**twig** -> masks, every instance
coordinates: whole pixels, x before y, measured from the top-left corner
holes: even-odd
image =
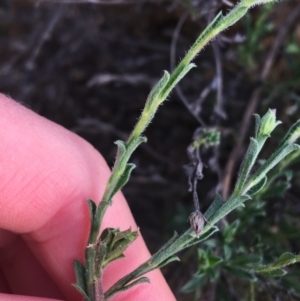
[[[249,126],[251,118],[257,107],[261,94],[261,87],[257,87],[254,91],[251,97],[242,120],[242,122],[238,136],[235,146],[230,155],[224,172],[225,176],[223,180],[223,199],[227,199],[230,190],[233,173],[238,160],[243,152],[243,142],[246,136]],[[285,37],[290,29],[297,20],[300,13],[300,5],[297,5],[287,20],[282,26],[278,33],[276,38],[270,50],[260,75],[260,81],[262,82],[266,80],[270,73],[272,67],[275,61],[277,55],[283,42]]]

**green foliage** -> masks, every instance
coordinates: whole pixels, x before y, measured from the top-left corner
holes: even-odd
[[[300,156],[300,151],[296,150],[289,156],[284,158],[279,164],[274,167],[263,180],[262,184],[258,183],[257,191],[253,191],[255,187],[254,185],[248,192],[252,195],[252,199],[244,208],[240,207],[235,212],[235,222],[229,223],[225,220],[222,221],[222,232],[215,238],[213,243],[205,242],[206,248],[199,249],[198,254],[201,250],[201,258],[198,257],[198,271],[201,270],[201,273],[197,272],[182,288],[182,292],[187,293],[193,292],[199,296],[211,279],[210,275],[219,275],[213,280],[217,283],[222,283],[221,275],[227,275],[235,278],[234,282],[253,282],[253,286],[261,286],[260,278],[272,278],[274,285],[278,286],[283,285],[292,295],[299,296],[299,274],[295,271],[286,269],[291,265],[300,261],[300,255],[284,252],[285,245],[283,239],[288,239],[287,235],[292,235],[292,230],[294,226],[289,224],[286,229],[280,229],[280,225],[278,225],[279,231],[274,233],[270,224],[270,219],[266,219],[266,200],[275,196],[277,197],[284,196],[291,184],[293,173],[287,168],[294,162],[299,160]],[[299,129],[297,121],[291,128],[279,144],[277,149],[283,149],[282,146],[288,141],[294,143],[295,136]],[[217,253],[219,258],[218,265],[208,265],[209,260],[202,260],[210,256]],[[245,186],[247,186],[247,182],[251,181],[252,177],[248,175]],[[267,160],[260,160],[261,166],[265,165]],[[295,235],[299,236],[299,229],[294,230]],[[259,133],[259,127],[256,127],[256,133]],[[227,294],[225,290],[221,295]],[[262,119],[256,117],[258,121]],[[247,154],[244,159],[246,161]],[[255,227],[252,231],[251,227]]]
[[[74,269],[76,277],[76,284],[73,284],[73,285],[82,295],[85,301],[90,301],[90,300],[87,294],[86,279],[86,269],[82,263],[77,260],[75,260],[74,263]]]
[[[165,72],[162,78],[154,87],[148,97],[140,118],[127,141],[117,141],[118,150],[113,170],[106,187],[103,198],[97,207],[93,201],[88,201],[90,214],[91,226],[88,244],[85,253],[85,264],[75,261],[74,265],[77,283],[74,285],[86,301],[100,301],[107,300],[117,293],[129,289],[135,285],[149,281],[145,274],[155,269],[160,268],[173,261],[179,260],[176,254],[188,247],[198,244],[203,241],[209,242],[208,238],[219,230],[215,224],[226,217],[229,213],[238,208],[239,213],[243,212],[240,208],[245,207],[244,203],[249,200],[253,203],[256,196],[262,194],[266,186],[275,179],[276,175],[268,181],[268,173],[286,159],[288,155],[299,151],[300,147],[295,143],[300,135],[300,120],[293,125],[270,157],[264,161],[256,172],[252,174],[253,167],[264,144],[271,133],[280,122],[276,121],[275,110],[269,110],[262,118],[256,114],[256,124],[255,137],[250,139],[250,143],[241,167],[234,191],[230,197],[225,201],[218,195],[204,216],[207,220],[205,226],[200,211],[197,216],[201,223],[201,228],[199,232],[189,229],[181,235],[175,233],[173,237],[147,261],[115,283],[104,294],[102,284],[103,271],[109,263],[124,257],[124,251],[137,238],[138,232],[129,229],[122,232],[118,229],[104,229],[99,238],[99,230],[108,206],[112,205],[114,195],[126,184],[134,167],[129,161],[132,154],[141,143],[146,142],[146,138],[142,134],[153,118],[158,108],[167,98],[175,86],[195,65],[191,62],[206,44],[218,34],[235,23],[246,14],[251,6],[270,2],[270,0],[241,0],[225,17],[220,12],[199,37],[172,74]],[[217,281],[224,271],[249,281],[256,281],[256,274],[261,274],[265,276],[278,276],[284,273],[282,268],[298,261],[298,256],[283,255],[273,262],[266,265],[261,265],[265,258],[262,253],[254,254],[248,254],[242,246],[233,248],[231,244],[235,241],[236,236],[243,232],[242,219],[236,217],[236,221],[230,224],[223,220],[224,230],[219,236],[219,241],[207,248],[198,251],[199,269],[191,281],[186,284],[184,291],[192,291],[195,287],[203,285],[209,281]],[[213,130],[202,131],[202,136],[194,141],[194,148],[219,144],[220,137],[218,132]],[[276,189],[283,191],[289,186],[280,184]],[[214,251],[217,246],[223,257]],[[253,207],[259,212],[264,206]],[[252,222],[249,217],[248,224]]]
[[[101,250],[99,253],[99,261],[103,269],[111,262],[117,259],[126,257],[123,253],[129,246],[138,236],[138,231],[131,231],[131,229],[126,230],[121,232],[119,229],[107,228],[102,233],[100,238],[101,240]]]
[[[251,69],[255,69],[257,65],[257,59],[259,54],[262,50],[262,45],[261,41],[263,37],[270,33],[274,26],[272,22],[267,19],[270,11],[272,7],[272,4],[266,4],[261,8],[261,12],[258,18],[254,20],[251,15],[252,14],[247,14],[243,20],[244,27],[246,32],[246,39],[244,43],[239,46],[238,51],[239,62],[243,66]]]
[[[194,140],[192,144],[193,148],[196,149],[202,147],[208,148],[212,146],[215,146],[220,144],[220,132],[217,130],[213,128],[206,128],[202,129],[201,127],[200,131],[197,132],[193,140]]]

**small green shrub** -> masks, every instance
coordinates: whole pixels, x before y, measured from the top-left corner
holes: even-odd
[[[86,301],[98,301],[107,300],[119,292],[129,289],[135,285],[150,281],[144,275],[150,271],[164,266],[170,262],[178,260],[177,253],[182,250],[202,242],[203,248],[198,251],[199,269],[193,278],[184,286],[183,291],[189,292],[199,289],[209,281],[216,281],[224,271],[245,279],[251,283],[261,276],[277,277],[285,274],[284,267],[300,260],[300,256],[289,253],[278,254],[276,259],[265,258],[258,236],[255,252],[251,253],[242,248],[232,248],[232,243],[236,238],[253,224],[255,219],[263,215],[264,199],[269,192],[275,189],[277,193],[283,193],[288,186],[291,176],[286,169],[282,171],[299,153],[300,146],[295,143],[300,135],[300,119],[295,123],[286,134],[271,156],[263,162],[257,170],[253,173],[253,167],[266,141],[272,132],[280,122],[276,120],[276,114],[275,110],[270,110],[262,117],[256,115],[256,124],[254,137],[250,139],[250,144],[246,153],[232,194],[227,200],[223,200],[218,194],[208,209],[203,215],[197,203],[196,194],[194,198],[196,209],[190,216],[191,228],[181,235],[176,234],[146,262],[116,283],[104,293],[102,286],[102,278],[104,269],[113,261],[124,257],[123,251],[135,240],[138,235],[137,231],[113,229],[105,229],[98,238],[99,230],[107,208],[112,205],[114,195],[126,184],[135,165],[128,162],[132,154],[141,143],[146,142],[143,132],[152,120],[158,108],[167,98],[176,85],[195,65],[191,62],[206,44],[222,31],[231,26],[244,16],[252,6],[272,2],[268,0],[242,0],[225,17],[220,12],[199,37],[171,75],[166,71],[161,79],[154,87],[149,95],[144,108],[138,121],[127,141],[117,141],[118,150],[112,173],[107,185],[103,198],[97,207],[92,200],[88,201],[90,211],[91,227],[89,238],[85,253],[85,264],[76,260],[74,264],[77,282],[74,286],[78,289]],[[202,145],[211,145],[219,142],[219,134],[214,131],[205,133],[205,139],[195,141],[192,147],[192,152],[196,150]],[[201,161],[196,161],[190,182],[192,187],[202,177]],[[223,219],[236,208],[238,213],[233,223],[228,223]],[[207,240],[213,234],[219,231],[216,223],[223,220],[223,231],[213,240]],[[286,279],[292,286],[296,279],[291,277]],[[220,253],[217,257],[214,252],[217,247]],[[249,51],[243,50],[249,58]],[[248,205],[244,209],[246,200]],[[273,185],[272,190],[267,188]]]

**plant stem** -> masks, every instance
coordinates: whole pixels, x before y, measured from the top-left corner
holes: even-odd
[[[131,281],[155,269],[163,266],[162,263],[168,259],[184,249],[189,246],[192,241],[195,240],[195,234],[192,229],[189,229],[180,236],[175,239],[172,239],[148,260],[133,271],[129,274],[123,277],[110,288],[108,290],[105,294],[106,300],[112,297],[116,293],[123,287]],[[237,207],[236,205],[232,203],[229,198],[217,212],[209,221],[203,229],[200,236],[199,242],[205,239],[201,239],[213,226],[215,224],[226,215]]]
[[[148,260],[142,264],[137,268],[129,274],[123,277],[110,288],[108,290],[105,294],[106,300],[112,297],[116,293],[123,287],[130,282],[135,279],[155,269],[159,268],[161,263],[185,248],[185,245],[194,239],[192,230],[188,229],[186,232],[179,237],[172,243],[166,248],[162,248],[157,252]],[[167,243],[165,246],[169,244]]]
[[[194,65],[190,63],[204,47],[211,40],[222,31],[231,26],[244,16],[251,6],[264,3],[270,2],[270,0],[243,0],[224,17],[220,12],[199,37],[170,76],[166,71],[163,77],[153,89],[149,95],[143,110],[141,116],[128,139],[126,143],[118,143],[118,151],[115,163],[104,194],[100,203],[92,214],[91,218],[92,222],[88,243],[85,254],[86,270],[86,282],[88,294],[91,301],[102,299],[99,295],[98,281],[95,276],[96,254],[96,245],[102,242],[97,241],[102,221],[108,207],[112,204],[112,200],[121,179],[126,172],[130,173],[133,167],[128,165],[129,158],[138,145],[145,141],[141,136],[153,118],[158,108],[166,99],[174,87],[186,74]],[[194,234],[190,228],[185,233],[173,240],[171,244],[168,244],[159,251],[150,259],[130,274],[121,279],[106,292],[105,299],[110,297],[132,280],[141,276],[149,271],[159,267],[165,261],[191,243],[195,238]],[[231,211],[248,198],[241,198],[232,198],[232,202],[227,201],[222,206],[211,218],[209,223],[203,228],[201,237],[220,219]]]
[[[253,5],[271,2],[271,0],[243,0],[238,4],[225,16],[220,12],[197,39],[185,56],[170,76],[170,77],[167,83],[156,97],[158,99],[148,99],[143,110],[140,118],[134,128],[126,143],[126,146],[130,146],[134,139],[142,135],[154,116],[158,108],[166,99],[174,87],[182,77],[182,73],[184,70],[192,61],[204,47],[208,43],[221,32],[234,24],[244,16]],[[109,205],[111,205],[110,190],[114,188],[108,184],[107,188],[100,204],[103,202],[102,210],[97,210],[97,214],[99,215],[96,220],[100,223],[94,226],[94,231],[98,233],[102,222],[103,217]],[[110,183],[114,182],[113,180],[120,175],[120,162],[116,160],[109,182]],[[94,233],[92,241],[95,242],[95,235]]]

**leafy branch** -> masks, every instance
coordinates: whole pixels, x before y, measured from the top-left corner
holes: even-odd
[[[114,166],[102,199],[98,207],[92,200],[88,200],[91,223],[91,227],[85,254],[85,265],[76,260],[74,265],[77,282],[75,286],[83,296],[86,301],[103,301],[109,299],[115,294],[130,288],[136,284],[149,281],[147,277],[140,277],[153,269],[159,268],[170,262],[179,259],[175,256],[179,251],[206,239],[218,230],[215,224],[226,215],[237,207],[241,205],[264,186],[266,174],[277,164],[291,152],[300,148],[294,142],[300,134],[300,121],[293,126],[273,154],[253,176],[249,178],[250,171],[263,145],[271,132],[278,124],[275,117],[275,112],[270,110],[263,118],[256,116],[256,131],[255,138],[252,138],[242,166],[237,184],[231,197],[224,203],[218,195],[205,214],[205,219],[209,221],[202,230],[200,237],[190,229],[180,236],[176,233],[167,243],[146,262],[131,273],[120,280],[104,293],[102,285],[103,271],[111,261],[124,257],[123,251],[136,239],[138,233],[129,229],[122,232],[118,229],[105,229],[99,237],[99,233],[107,208],[112,205],[113,197],[127,182],[135,165],[128,162],[132,154],[141,143],[146,142],[146,138],[142,134],[153,118],[159,106],[165,101],[176,84],[195,66],[192,61],[208,42],[222,31],[231,26],[244,16],[252,6],[271,2],[271,0],[242,0],[225,16],[220,12],[199,37],[171,75],[166,70],[163,76],[150,92],[140,118],[126,142],[120,141],[116,142],[118,149]]]
[[[265,186],[267,172],[270,170],[293,151],[300,150],[300,146],[294,143],[296,139],[300,137],[300,119],[293,125],[284,137],[274,152],[254,175],[250,177],[249,174],[255,162],[254,157],[256,159],[266,139],[279,123],[276,119],[274,110],[269,110],[262,118],[256,117],[256,133],[255,138],[251,138],[250,143],[243,162],[241,166],[239,177],[236,184],[240,192],[236,188],[229,199],[224,202],[218,194],[215,199],[204,215],[208,222],[201,232],[200,238],[190,229],[180,236],[175,234],[172,239],[147,261],[131,273],[120,280],[105,293],[105,297],[108,299],[133,280],[156,268],[160,268],[171,261],[176,260],[175,254],[180,251],[188,247],[198,243],[206,239],[218,230],[215,224],[236,208],[240,206],[244,206],[244,202],[251,199],[251,197],[260,191]],[[260,141],[261,147],[253,147],[253,144],[258,145]],[[263,273],[262,267],[259,267],[257,271]],[[267,266],[266,271],[273,268]],[[289,264],[296,262],[294,259]]]

